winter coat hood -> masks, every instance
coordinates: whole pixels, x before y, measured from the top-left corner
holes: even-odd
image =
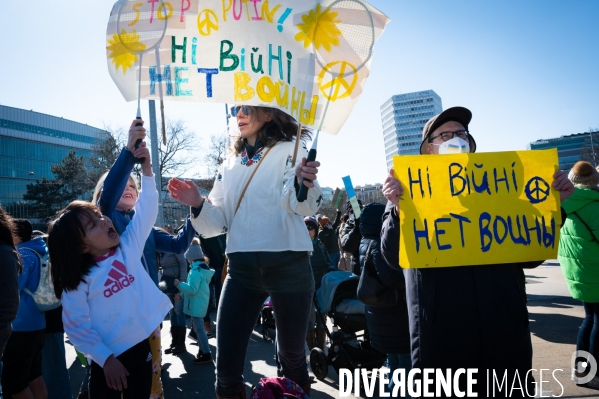
[[[594,201],[599,201],[599,191],[594,189],[576,187],[574,193],[564,201],[563,201],[561,205],[568,215],[569,214],[576,212],[585,206]]]
[[[205,279],[209,282],[214,274],[215,270],[210,268],[207,264],[202,261],[196,261],[191,264],[190,267],[191,270],[195,270]]]
[[[382,218],[383,214],[385,210],[385,205],[377,203],[371,203],[362,208],[362,213],[360,217],[360,229],[362,236],[366,236],[379,237],[381,232],[383,223]]]
[[[27,248],[32,250],[36,252],[42,257],[48,255],[48,249],[45,242],[42,237],[38,237],[34,239],[33,240],[22,243],[18,245],[18,248]]]

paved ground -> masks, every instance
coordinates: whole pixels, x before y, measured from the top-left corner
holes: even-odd
[[[538,392],[537,397],[587,398],[599,398],[599,391],[577,386],[570,381],[570,359],[575,347],[577,332],[584,314],[581,304],[571,298],[562,275],[557,261],[547,261],[542,266],[526,271],[527,283],[528,305],[534,352],[533,366],[537,371],[533,373],[537,382],[543,380],[542,389]],[[191,345],[192,341],[187,340],[187,348],[190,352],[178,356],[164,355],[163,361],[164,365],[163,382],[167,399],[192,398],[214,398],[214,365],[193,365],[192,360],[198,349],[197,345]],[[245,372],[245,379],[248,385],[256,383],[262,376],[276,376],[273,344],[264,340],[257,328],[249,344]],[[330,366],[326,381],[317,381],[312,386],[312,399],[339,398],[338,376]],[[72,347],[67,342],[67,363],[69,367],[73,392],[75,396],[83,376],[83,369],[75,357]],[[215,339],[210,339],[213,355],[215,352]],[[163,345],[168,345],[169,335],[164,337]],[[167,321],[163,331],[169,331]],[[543,368],[542,379],[540,373]]]

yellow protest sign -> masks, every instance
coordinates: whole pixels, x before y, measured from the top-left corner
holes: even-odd
[[[510,263],[556,258],[561,220],[559,193],[551,186],[558,164],[557,151],[552,149],[539,151],[524,151],[466,154],[398,156],[394,157],[394,172],[404,187],[403,200],[400,200],[400,265],[404,268],[425,268]]]

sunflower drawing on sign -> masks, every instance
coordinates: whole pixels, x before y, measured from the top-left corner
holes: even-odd
[[[146,45],[140,42],[140,35],[134,30],[128,33],[123,28],[120,35],[114,32],[112,39],[108,39],[108,46],[106,47],[110,52],[108,56],[117,69],[122,68],[123,74],[126,74],[127,70],[132,68],[138,61],[137,53],[145,51]],[[136,48],[137,49],[136,53],[131,53],[126,47]],[[126,46],[122,43],[125,42]]]
[[[312,52],[320,68],[318,75],[318,87],[327,101],[308,155],[308,161],[313,161],[316,157],[318,138],[325,121],[330,104],[341,99],[352,98],[359,96],[361,90],[357,90],[360,70],[370,62],[375,38],[375,30],[373,17],[370,9],[361,0],[335,0],[323,11],[320,4],[301,16],[302,22],[296,25],[300,32],[295,37],[295,41],[302,42],[305,49],[312,44]],[[302,184],[297,199],[299,203],[304,200],[307,192]],[[368,67],[362,73],[364,78],[368,76]]]
[[[342,21],[338,18],[338,13],[328,8],[323,11],[320,4],[316,4],[316,8],[301,16],[303,23],[299,23],[297,26],[300,32],[295,35],[295,41],[302,42],[305,49],[312,45],[318,50],[321,46],[327,51],[331,51],[332,46],[338,46],[341,32],[336,25]]]

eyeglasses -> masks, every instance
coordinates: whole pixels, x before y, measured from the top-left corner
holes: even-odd
[[[315,227],[311,225],[308,225],[307,228],[309,230],[315,230]]]
[[[438,137],[440,137],[444,141],[448,141],[455,137],[458,137],[467,140],[467,139],[469,135],[469,131],[467,130],[459,130],[455,131],[450,131],[442,132],[436,135],[429,138],[428,141],[431,142]]]
[[[250,107],[246,105],[235,105],[230,108],[231,114],[232,117],[236,117],[240,111],[246,116],[250,115],[251,111]]]

